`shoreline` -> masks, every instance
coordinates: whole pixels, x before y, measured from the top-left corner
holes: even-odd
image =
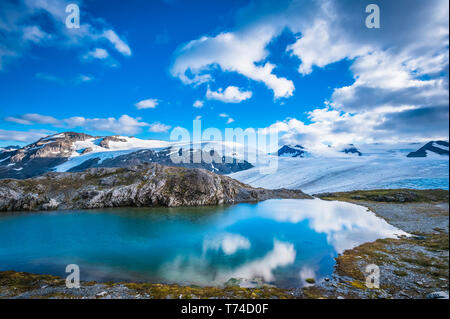
[[[414,236],[395,239],[380,239],[374,242],[365,243],[341,254],[337,257],[333,275],[319,282],[313,282],[306,287],[293,289],[282,289],[266,285],[256,288],[242,288],[236,285],[230,285],[226,287],[210,287],[182,286],[174,284],[158,284],[125,282],[113,283],[82,282],[80,289],[69,289],[65,287],[65,280],[55,276],[30,274],[12,271],[0,271],[0,298],[118,298],[139,299],[154,298],[158,299],[175,298],[201,299],[206,298],[253,298],[257,299],[278,298],[389,298],[401,299],[408,298],[429,298],[438,295],[448,295],[449,245],[449,220],[448,191],[442,190],[371,190],[321,194],[315,195],[321,199],[345,201],[364,206],[389,223],[413,235]],[[364,268],[368,264],[376,264],[380,269],[380,289],[370,289],[365,286]]]

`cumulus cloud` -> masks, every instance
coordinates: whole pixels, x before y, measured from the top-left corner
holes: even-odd
[[[140,110],[141,109],[155,108],[159,103],[160,102],[156,99],[145,99],[147,100],[143,100],[135,104],[136,108]]]
[[[292,96],[294,89],[293,82],[287,79],[274,74],[275,65],[269,62],[265,62],[262,64],[256,64],[262,61],[268,56],[268,52],[265,48],[276,33],[272,27],[258,27],[250,28],[237,32],[224,32],[212,37],[204,36],[197,40],[193,40],[182,47],[176,53],[176,58],[171,68],[171,73],[174,77],[178,77],[186,84],[199,84],[208,82],[212,79],[211,72],[217,65],[222,71],[229,72],[235,72],[243,75],[253,80],[264,83],[267,87],[273,91],[276,98]]]
[[[108,51],[102,48],[95,48],[95,49],[86,53],[83,57],[84,59],[88,60],[93,58],[98,59],[105,59],[109,57],[109,55]]]
[[[221,101],[225,103],[240,103],[240,102],[245,100],[251,98],[253,92],[249,91],[241,91],[238,87],[232,86],[228,86],[225,90],[221,89],[217,91],[211,91],[209,87],[208,88],[206,94],[206,98],[212,100],[216,100]]]
[[[126,56],[130,56],[131,55],[131,51],[130,47],[111,29],[109,30],[104,31],[102,35],[107,39],[113,44],[117,51]]]
[[[157,122],[150,124],[149,131],[151,132],[160,133],[167,132],[171,127],[172,126],[167,125]]]
[[[134,118],[125,114],[117,119],[113,117],[105,118],[94,118],[74,117],[62,120],[62,125],[70,128],[77,127],[81,127],[87,130],[96,131],[104,131],[111,132],[119,134],[124,134],[133,135],[141,132],[141,128],[149,126],[149,124],[141,121],[139,118]]]
[[[34,113],[28,113],[30,114],[25,114],[19,117],[8,117],[4,119],[7,121],[26,125],[41,124],[58,124],[59,120],[51,116],[47,116]]]
[[[330,145],[337,146],[352,143],[377,143],[424,142],[430,140],[448,139],[449,130],[448,125],[448,105],[437,106],[424,108],[411,106],[389,107],[355,113],[349,113],[327,107],[308,112],[308,122],[292,118],[288,118],[282,121],[278,121],[263,129],[262,133],[278,132],[281,144],[300,144],[311,149],[322,149]]]
[[[47,136],[55,133],[57,132],[46,130],[30,130],[26,131],[6,130],[0,129],[0,141],[4,141],[25,142],[33,142],[45,136]]]
[[[252,1],[238,13],[236,26],[231,30],[198,38],[177,49],[171,71],[173,76],[180,78],[184,83],[197,85],[212,81],[216,72],[236,72],[250,79],[262,82],[273,91],[275,97],[290,97],[294,92],[294,85],[291,80],[276,75],[276,66],[271,60],[268,44],[288,28],[296,37],[295,42],[287,45],[285,52],[298,59],[298,72],[306,78],[317,68],[324,68],[333,63],[344,60],[349,61],[354,80],[353,84],[343,87],[336,87],[325,106],[318,106],[315,112],[310,114],[311,122],[307,123],[293,118],[275,123],[271,128],[282,127],[286,139],[307,139],[329,141],[386,140],[448,138],[448,86],[449,5],[447,1],[435,0],[426,1],[410,0],[391,1],[381,0],[377,3],[381,9],[381,29],[369,29],[364,26],[367,1],[340,1],[334,0],[312,1],[297,0],[267,1]],[[437,125],[419,125],[415,127],[406,125],[408,116],[422,124],[432,123]]]
[[[101,131],[110,132],[118,134],[124,134],[133,135],[141,132],[143,127],[148,127],[151,129],[159,129],[162,133],[163,124],[159,123],[155,123],[151,124],[141,121],[141,118],[134,118],[125,114],[117,118],[113,117],[105,118],[87,118],[80,116],[76,116],[63,119],[57,119],[51,116],[47,116],[38,114],[27,114],[17,117],[8,117],[3,120],[25,125],[44,124],[48,124],[57,127],[68,128],[70,129],[79,127],[89,131]]]
[[[193,107],[200,108],[202,108],[204,106],[204,102],[200,100],[197,100],[193,103]]]
[[[28,0],[22,1],[4,1],[0,2],[0,32],[2,35],[2,40],[0,44],[0,70],[4,69],[5,64],[26,54],[32,46],[42,45],[66,48],[71,47],[75,47],[82,50],[88,50],[91,46],[104,45],[109,46],[119,54],[127,57],[132,54],[131,50],[126,41],[117,34],[105,21],[91,17],[87,14],[84,14],[79,29],[67,29],[64,23],[67,16],[64,8],[72,2],[64,0],[44,0],[40,1]],[[78,4],[83,10],[83,4],[78,0]]]

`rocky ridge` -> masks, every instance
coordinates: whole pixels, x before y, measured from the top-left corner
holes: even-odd
[[[66,173],[48,173],[38,177],[23,180],[9,179],[0,180],[0,211],[44,210],[67,209],[85,209],[109,207],[193,206],[231,204],[242,202],[254,202],[274,198],[312,198],[299,190],[289,190],[285,189],[271,190],[251,187],[226,176],[218,175],[202,169],[163,166],[158,164],[144,164],[125,168],[91,168],[82,172]]]

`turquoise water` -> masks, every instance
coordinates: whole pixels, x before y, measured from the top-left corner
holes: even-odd
[[[126,280],[206,285],[221,285],[231,278],[255,279],[283,287],[298,287],[304,285],[306,278],[320,279],[333,273],[334,256],[361,243],[404,233],[360,206],[339,202],[316,200],[270,200],[255,204],[199,208],[104,209],[100,210],[60,211],[37,213],[0,214],[0,270],[12,270],[65,276],[65,267],[69,264],[79,264],[81,272],[81,280]]]

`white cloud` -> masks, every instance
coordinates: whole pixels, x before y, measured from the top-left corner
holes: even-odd
[[[90,82],[94,80],[94,77],[89,75],[79,74],[76,80],[76,82],[81,83],[86,82]]]
[[[200,108],[202,108],[204,106],[204,102],[200,100],[197,100],[193,103],[193,107]]]
[[[384,139],[409,140],[440,137],[448,137],[448,85],[449,5],[447,1],[435,0],[426,1],[414,0],[383,1],[381,12],[381,29],[369,29],[364,26],[366,1],[340,1],[334,0],[312,1],[297,0],[273,2],[261,0],[253,2],[238,12],[235,29],[210,36],[203,36],[184,45],[175,54],[175,61],[171,69],[172,75],[179,78],[186,84],[199,84],[212,81],[216,72],[236,72],[250,79],[263,82],[273,91],[275,97],[289,97],[294,93],[293,81],[276,76],[276,67],[271,61],[267,45],[287,29],[297,37],[294,43],[287,46],[286,52],[299,59],[298,70],[301,75],[307,77],[317,68],[324,68],[335,62],[346,60],[351,65],[350,70],[353,74],[354,82],[348,86],[335,88],[325,112],[322,105],[312,116],[324,116],[337,118],[334,123],[321,118],[309,124],[293,119],[288,119],[273,126],[290,127],[285,135],[303,139],[307,136],[319,140],[320,130],[324,130],[322,140],[339,140]],[[415,127],[407,126],[408,116],[415,122]]]
[[[5,141],[28,142],[33,142],[45,136],[47,136],[55,133],[57,132],[46,130],[34,130],[24,131],[6,130],[0,129],[0,141]]]
[[[135,104],[135,105],[139,110],[142,109],[154,108],[159,104],[159,100],[155,99],[145,99],[147,100],[143,100]]]
[[[36,26],[28,26],[30,27],[25,27],[23,30],[23,40],[25,41],[29,41],[37,43],[47,40],[51,38],[51,35],[41,30],[40,27]]]
[[[81,24],[79,29],[67,29],[64,23],[67,15],[64,8],[71,2],[64,0],[42,0],[38,1],[30,0],[22,1],[4,1],[0,2],[0,32],[2,35],[2,42],[0,45],[0,70],[3,70],[5,64],[26,54],[32,46],[41,45],[63,48],[75,47],[85,49],[98,45],[102,43],[110,46],[120,54],[127,57],[132,54],[131,50],[124,39],[118,36],[117,32],[112,30],[105,21],[89,16],[89,14],[82,14]],[[46,32],[50,23],[56,27],[52,29],[51,34]],[[83,9],[82,1],[78,1],[77,4]],[[91,25],[90,21],[96,21]]]
[[[229,124],[234,122],[234,119],[229,116],[229,115],[225,113],[221,113],[220,112],[219,117],[226,118],[227,118],[227,119],[226,123]]]
[[[109,57],[109,55],[108,51],[102,48],[95,48],[94,50],[90,51],[83,56],[84,59],[89,59],[93,58],[100,59],[105,59]]]
[[[167,125],[157,122],[150,124],[149,130],[150,132],[161,133],[166,132],[172,127],[168,125]]]
[[[141,132],[141,128],[149,126],[149,123],[141,122],[139,118],[134,118],[127,115],[123,115],[117,119],[113,117],[105,118],[95,118],[73,117],[61,120],[59,125],[71,128],[77,127],[81,127],[87,130],[94,131],[103,131],[112,132],[118,134],[122,134],[133,135]]]
[[[253,28],[248,28],[238,32],[225,32],[213,37],[204,36],[199,39],[190,41],[176,52],[176,58],[174,63],[171,68],[172,75],[179,78],[186,84],[196,84],[196,85],[210,81],[212,77],[210,73],[216,64],[222,71],[229,72],[236,72],[256,81],[263,82],[267,87],[273,91],[276,98],[284,97],[288,97],[293,94],[294,88],[292,81],[274,74],[275,65],[269,62],[265,62],[257,65],[256,62],[262,62],[268,55],[268,51],[264,49],[277,32],[271,26],[265,27],[258,26]]]
[[[217,91],[211,91],[209,87],[207,89],[206,98],[208,99],[217,100],[221,101],[225,103],[239,103],[244,100],[251,98],[253,92],[249,91],[241,91],[238,87],[232,86],[228,86],[225,90],[221,89]]]
[[[373,110],[362,111],[354,114],[345,112],[328,107],[314,110],[308,113],[309,123],[293,118],[288,118],[282,121],[278,121],[262,131],[266,133],[277,130],[282,144],[300,144],[311,149],[323,148],[329,145],[337,146],[352,143],[375,143],[414,142],[431,140],[448,139],[448,106],[440,106],[425,108],[406,106],[398,106],[394,107],[386,107]],[[430,121],[435,125],[430,125]]]
[[[130,56],[131,54],[131,50],[129,46],[121,39],[119,37],[113,30],[107,30],[103,32],[103,36],[106,38],[113,44],[117,51],[126,56]]]
[[[34,113],[29,113],[23,115],[19,117],[8,117],[3,120],[7,121],[26,125],[41,124],[58,124],[59,122],[57,119],[51,116],[47,116]]]
[[[79,127],[89,131],[101,131],[110,132],[118,134],[124,134],[133,135],[141,132],[143,127],[147,127],[160,130],[163,128],[163,124],[155,123],[151,124],[141,121],[141,118],[134,118],[125,114],[117,118],[112,117],[106,118],[87,118],[78,116],[62,119],[57,119],[51,116],[47,116],[38,114],[26,114],[19,117],[8,117],[3,120],[25,125],[44,124],[48,124],[55,127],[74,128]]]

